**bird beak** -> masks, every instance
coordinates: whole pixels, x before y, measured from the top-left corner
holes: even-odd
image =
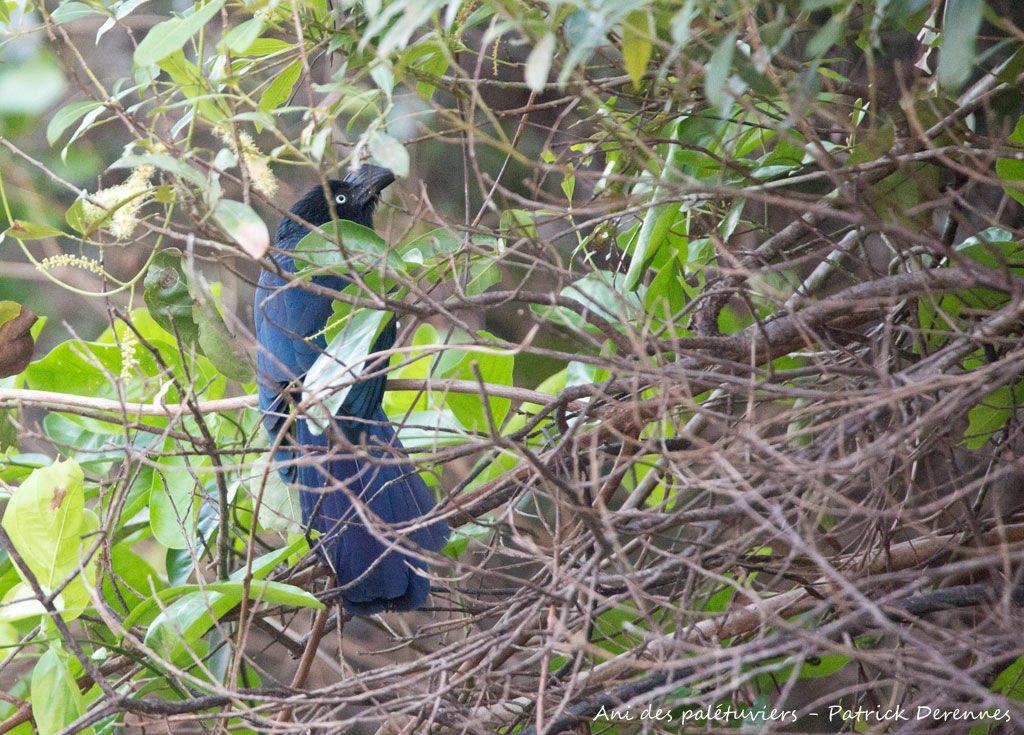
[[[383,189],[395,181],[395,176],[389,169],[371,164],[363,164],[356,172],[350,173],[344,179],[357,193],[356,197],[359,203],[364,203],[378,198]]]

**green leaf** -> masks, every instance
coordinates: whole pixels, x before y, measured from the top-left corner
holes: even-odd
[[[266,253],[270,244],[270,236],[265,223],[254,210],[243,202],[227,199],[221,199],[214,208],[213,217],[221,228],[237,242],[244,252],[255,260],[261,259]]]
[[[1003,386],[990,393],[977,405],[969,411],[969,424],[964,433],[968,449],[976,449],[984,445],[994,432],[1002,428],[1018,408],[1024,400],[1024,381],[1012,386]]]
[[[634,85],[639,85],[651,56],[652,48],[651,38],[653,31],[650,17],[646,9],[638,9],[629,13],[623,21],[622,28],[622,52],[627,72]]]
[[[81,234],[85,234],[89,226],[84,219],[84,200],[79,197],[68,209],[65,215],[65,219],[68,225]]]
[[[103,106],[101,103],[93,101],[83,101],[70,104],[60,109],[53,117],[47,127],[46,136],[49,144],[53,145],[65,130],[90,111]]]
[[[249,49],[259,36],[265,26],[261,18],[254,17],[232,28],[224,37],[224,42],[231,51],[236,54],[243,54]]]
[[[158,593],[162,603],[184,594],[160,614],[149,627],[144,642],[166,659],[173,661],[187,660],[187,649],[192,649],[197,641],[210,630],[218,619],[241,602],[244,594],[243,582],[231,580],[208,584],[201,588],[196,585],[186,585]],[[320,609],[325,607],[312,594],[291,585],[253,579],[249,586],[249,599],[262,601],[266,603]]]
[[[428,393],[420,391],[389,391],[384,392],[382,404],[387,415],[404,415],[410,412],[422,411],[428,409]],[[402,356],[401,363],[407,363],[392,372],[388,377],[411,379],[425,379],[429,377],[432,352],[425,350],[411,352]],[[437,331],[430,323],[420,324],[412,338],[411,347],[420,347],[436,345],[440,341]]]
[[[279,39],[267,38],[256,38],[248,48],[238,53],[243,56],[253,56],[266,57],[275,55],[295,48],[294,44]]]
[[[172,335],[176,335],[183,345],[192,346],[198,343],[199,326],[193,318],[193,309],[195,302],[191,295],[189,286],[183,266],[181,252],[173,247],[159,251],[153,258],[146,275],[144,283],[144,299],[150,315],[159,326]]]
[[[54,347],[45,357],[29,364],[25,374],[28,385],[33,388],[94,397],[117,398],[117,392],[109,377],[120,374],[122,358],[121,350],[116,345],[70,340]],[[149,352],[137,352],[140,362],[146,367],[156,369]],[[130,400],[141,396],[141,385],[133,383],[126,397]]]
[[[276,531],[284,536],[299,535],[303,533],[299,492],[298,487],[285,483],[272,464],[272,454],[264,453],[253,464],[253,475],[251,483],[253,495],[262,487],[262,501],[259,508],[258,520],[261,527],[267,530]]]
[[[525,72],[525,82],[530,89],[536,92],[542,92],[549,76],[556,46],[556,38],[554,34],[549,32],[540,39],[527,57]]]
[[[804,661],[799,673],[799,679],[820,678],[834,674],[852,661],[849,656],[836,654],[820,655],[814,663]]]
[[[195,525],[198,508],[198,493],[197,482],[181,457],[164,457],[154,475],[149,499],[150,525],[157,542],[170,549],[185,549],[196,542]],[[176,449],[171,443],[164,446],[170,453]]]
[[[738,32],[734,30],[722,39],[708,63],[705,75],[705,93],[709,103],[724,114],[729,101],[727,93],[727,85],[732,64]]]
[[[848,14],[834,11],[830,18],[815,33],[806,46],[806,54],[812,58],[817,58],[827,53],[832,46],[839,42],[846,25]]]
[[[226,595],[211,591],[201,592],[192,592],[177,600],[158,615],[148,628],[144,640],[145,644],[164,660],[177,664],[190,660],[189,651],[194,650],[195,645],[220,618],[240,602],[242,594]],[[191,585],[178,589],[189,589]]]
[[[404,177],[408,176],[410,165],[410,160],[408,152],[402,143],[388,134],[375,130],[371,135],[369,141],[369,149],[372,156],[379,164],[389,169],[398,177]]]
[[[79,2],[61,2],[53,11],[50,16],[51,20],[57,24],[61,24],[71,22],[85,16],[96,14],[102,14],[98,8]]]
[[[191,294],[195,302],[192,313],[192,317],[199,329],[198,343],[203,353],[221,374],[240,383],[249,383],[255,381],[255,372],[250,355],[241,339],[227,328],[215,296],[201,275],[189,271],[187,275]]]
[[[243,593],[243,580],[245,568],[233,572],[230,580],[207,583],[201,586],[194,584],[185,584],[158,590],[156,595],[140,603],[124,621],[125,629],[137,624],[146,624],[159,615],[162,607],[171,613],[177,612],[166,606],[175,601],[182,608],[191,607],[192,601],[185,598],[202,598],[206,592],[212,600],[214,595],[224,595],[233,605],[241,601]],[[323,605],[312,594],[292,585],[271,581],[263,581],[255,571],[258,560],[254,560],[254,573],[250,581],[249,599],[275,604],[323,609]],[[274,562],[262,572],[264,577],[273,567],[305,545],[305,538],[299,537],[295,542],[261,557],[270,559]]]
[[[429,100],[438,88],[428,80],[435,80],[442,76],[447,70],[449,65],[448,59],[442,49],[441,42],[435,38],[427,41],[410,48],[404,56],[399,68],[403,66],[415,68],[427,76],[427,80],[417,75],[416,93],[424,100]]]
[[[217,13],[224,4],[225,0],[213,0],[187,16],[171,18],[152,27],[134,52],[134,64],[139,67],[146,67],[156,63],[184,46],[192,36],[204,27]]]
[[[497,262],[490,260],[481,261],[477,260],[471,263],[467,271],[464,275],[467,279],[463,291],[468,296],[474,296],[480,294],[501,281],[502,275],[501,267]]]
[[[943,27],[937,76],[939,83],[944,87],[957,88],[965,82],[975,66],[974,52],[976,36],[980,26],[984,4],[982,0],[946,0],[943,17]]]
[[[999,673],[993,682],[991,690],[1019,701],[1024,701],[1024,656],[1018,658],[1006,668]]]
[[[66,234],[61,231],[49,225],[32,223],[15,219],[12,224],[4,233],[4,235],[9,235],[19,240],[32,240],[63,236]]]
[[[630,253],[631,261],[623,285],[625,290],[633,290],[640,282],[645,271],[654,261],[663,262],[666,254],[658,252],[671,241],[667,236],[670,229],[677,219],[681,205],[677,202],[655,205],[647,211]],[[661,181],[670,182],[679,180],[685,154],[685,146],[673,143],[668,146],[665,164],[661,172]],[[673,140],[680,139],[686,121],[681,121],[668,129]],[[655,187],[652,198],[656,200],[662,196],[663,189],[660,183]]]
[[[465,551],[471,539],[489,539],[493,533],[493,529],[482,526],[475,523],[466,523],[453,530],[452,536],[444,548],[443,553],[453,558],[457,558]]]
[[[227,116],[228,110],[221,97],[216,94],[207,76],[196,66],[186,59],[184,52],[179,49],[159,61],[157,66],[169,75],[184,97],[195,101],[196,109],[210,120],[216,122],[224,120]]]
[[[18,429],[11,418],[14,416],[14,409],[8,408],[0,408],[0,455],[5,454],[12,450],[16,451],[20,446]]]
[[[385,259],[390,267],[399,272],[404,272],[405,264],[400,255],[370,228],[348,220],[338,220],[323,226],[325,232],[333,231],[345,249],[341,250],[318,233],[312,232],[303,237],[295,247],[294,256],[297,263],[314,265],[323,268],[331,268],[336,272],[359,271],[369,268],[379,268]]]
[[[485,384],[511,385],[514,368],[514,355],[477,350],[469,346],[461,347],[454,345],[438,360],[437,377],[458,379],[478,382],[477,371]],[[448,393],[445,397],[445,402],[460,423],[468,429],[487,433],[491,429],[480,395]],[[501,428],[512,403],[507,399],[489,397],[487,406],[495,426]],[[479,331],[480,336],[490,339],[495,337],[484,331]]]
[[[507,232],[510,238],[517,238],[521,237],[538,238],[538,232],[535,220],[535,213],[522,209],[513,208],[504,210],[501,215],[500,222],[500,227],[502,232]]]
[[[376,337],[390,316],[388,312],[365,309],[359,309],[349,316],[344,328],[331,340],[309,370],[303,384],[303,400],[310,403],[308,415],[312,420],[309,425],[313,433],[319,433],[321,429],[316,423],[326,425],[344,401],[369,355]]]
[[[1024,204],[1024,161],[1007,158],[1001,158],[996,161],[996,173],[1004,181],[1014,183],[1010,185],[1003,184],[1004,191],[1020,203]],[[1015,143],[1024,143],[1024,116],[1020,116],[1013,131],[1009,137],[1009,141]]]
[[[635,288],[643,275],[649,271],[651,264],[651,259],[658,255],[660,250],[667,240],[666,234],[678,218],[680,205],[676,203],[658,205],[648,210],[637,236],[635,245],[631,253],[631,262],[623,285],[628,291]]]
[[[33,716],[39,735],[51,735],[60,731],[86,712],[86,704],[68,664],[67,658],[59,643],[53,643],[38,660],[33,668],[30,687],[31,701],[36,705],[33,709]],[[84,735],[91,735],[95,731],[91,727],[80,731]]]
[[[300,58],[284,69],[262,94],[259,103],[259,109],[267,113],[284,103],[290,98],[292,91],[302,72],[302,62]]]
[[[462,245],[462,239],[446,228],[437,228],[426,233],[403,245],[400,249],[404,262],[412,264],[424,264],[439,256],[457,251]]]

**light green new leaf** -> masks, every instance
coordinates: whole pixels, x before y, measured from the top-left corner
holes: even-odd
[[[81,467],[74,460],[64,460],[35,470],[25,479],[9,501],[1,523],[21,557],[40,585],[47,591],[53,590],[80,567],[84,551],[82,536],[98,528],[98,520],[93,512],[84,509],[84,477]],[[78,577],[65,587],[60,596],[60,604],[69,617],[75,617],[88,602],[88,592],[84,582]],[[87,564],[84,570],[90,584],[94,583],[95,565]]]
[[[628,74],[634,85],[638,85],[642,78],[652,53],[652,48],[651,38],[653,31],[651,24],[651,19],[646,9],[638,9],[629,13],[623,21],[622,30],[622,52]]]
[[[213,0],[188,16],[171,18],[152,27],[135,51],[134,56],[135,65],[139,67],[147,67],[157,62],[183,47],[191,37],[206,25],[217,13],[224,4],[226,0]]]
[[[232,28],[224,37],[224,41],[230,51],[238,55],[243,55],[258,38],[264,27],[263,19],[254,17]]]
[[[302,62],[300,58],[284,69],[268,87],[260,97],[259,106],[260,111],[269,112],[287,101],[291,95],[294,87],[300,76],[302,69]]]

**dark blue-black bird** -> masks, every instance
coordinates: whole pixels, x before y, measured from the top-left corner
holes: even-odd
[[[288,414],[301,399],[301,381],[325,347],[324,328],[332,312],[332,299],[293,286],[285,289],[286,281],[265,269],[260,275],[255,300],[254,320],[258,342],[259,403],[272,443],[283,430],[276,458],[284,481],[298,485],[304,525],[314,547],[335,571],[347,612],[368,615],[387,610],[414,610],[423,606],[429,590],[425,562],[412,556],[421,550],[438,551],[445,545],[449,531],[444,519],[423,522],[435,503],[421,476],[403,458],[402,447],[381,406],[386,378],[383,360],[366,362],[371,376],[353,385],[329,426],[314,434],[307,417],[300,415],[290,424]],[[312,189],[289,210],[308,224],[322,226],[337,217],[372,228],[372,216],[382,190],[395,180],[392,171],[365,164],[355,173]],[[276,248],[290,252],[310,230],[285,216],[276,230]],[[397,334],[393,317],[375,341],[373,352],[391,349]],[[314,283],[340,292],[350,281],[334,274],[312,277]],[[296,273],[295,261],[286,252],[273,255],[283,272]],[[363,456],[345,452],[339,438],[364,447]]]

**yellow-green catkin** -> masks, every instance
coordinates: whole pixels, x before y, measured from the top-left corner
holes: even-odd
[[[130,329],[126,329],[120,339],[121,361],[120,380],[127,381],[131,379],[134,371],[138,368],[139,364],[136,354],[138,342],[135,334]]]
[[[36,264],[36,268],[41,271],[47,271],[57,267],[66,266],[74,267],[103,276],[103,270],[99,262],[93,259],[82,256],[69,254],[59,254],[61,255],[49,256]]]
[[[145,196],[151,189],[150,181],[155,173],[155,166],[146,164],[136,167],[125,182],[98,191],[83,202],[83,219],[91,225],[99,222],[110,213],[109,231],[116,241],[123,241],[128,239],[134,231],[139,221],[138,212],[145,200]]]
[[[267,196],[271,196],[276,193],[278,184],[269,165],[269,157],[261,152],[250,135],[246,132],[238,131],[237,138],[229,131],[217,128],[217,133],[236,155],[243,159],[253,185]]]

